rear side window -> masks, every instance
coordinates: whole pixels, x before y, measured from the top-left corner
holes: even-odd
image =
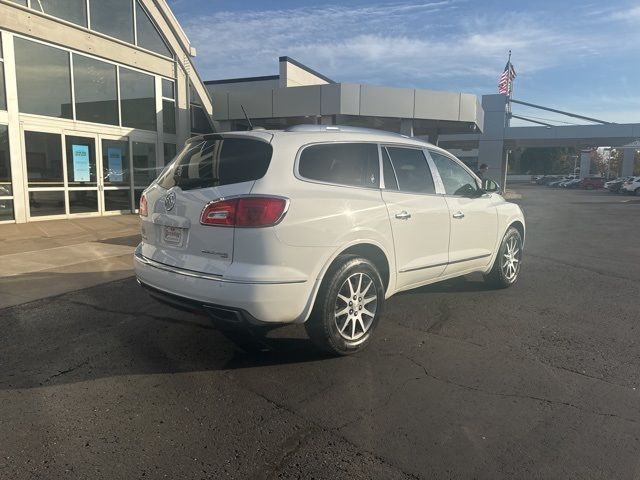
[[[256,180],[263,177],[266,173],[272,157],[272,148],[270,144],[257,140],[242,138],[228,138],[218,137],[187,144],[172,163],[167,166],[158,179],[158,184],[167,189],[178,186],[185,190],[218,186]]]
[[[299,174],[304,178],[328,183],[359,187],[379,188],[379,165],[378,148],[376,144],[356,143],[336,143],[334,144],[321,144],[309,146],[303,150],[300,156],[298,168]]]
[[[424,154],[422,150],[396,147],[386,147],[390,157],[397,180],[397,183],[400,191],[419,193],[435,194],[435,187],[433,179]]]

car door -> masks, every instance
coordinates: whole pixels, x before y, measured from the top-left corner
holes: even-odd
[[[381,151],[383,161],[384,185],[382,196],[386,204],[392,229],[397,269],[397,289],[404,289],[421,284],[438,277],[444,272],[448,259],[449,227],[450,222],[448,206],[443,196],[436,193],[435,184],[423,150],[418,148],[391,146],[382,146]]]
[[[449,247],[448,262],[444,275],[449,275],[473,269],[481,269],[489,265],[493,253],[497,247],[498,237],[498,222],[496,202],[500,198],[496,195],[483,193],[475,176],[459,162],[439,152],[429,150],[429,154],[437,171],[437,179],[444,191],[451,221]]]

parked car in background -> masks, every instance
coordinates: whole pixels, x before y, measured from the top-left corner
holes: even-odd
[[[153,297],[176,307],[208,315],[218,324],[230,328],[264,329],[291,323],[304,323],[309,336],[320,348],[336,354],[354,353],[368,344],[388,298],[399,292],[478,271],[494,286],[502,289],[515,283],[519,275],[525,236],[525,224],[521,209],[498,194],[498,186],[489,179],[481,181],[467,166],[441,148],[396,134],[352,127],[304,125],[281,131],[255,131],[212,134],[190,138],[179,155],[144,192],[140,201],[142,241],[135,251],[134,262],[137,280]]]
[[[630,177],[630,179],[624,182],[621,187],[621,192],[627,194],[634,194],[640,197],[640,176],[633,176],[635,177]]]
[[[604,184],[604,188],[608,190],[613,193],[620,193],[621,188],[624,183],[625,182],[633,178],[632,176],[627,176],[623,177],[619,177],[615,179],[609,181]]]
[[[581,181],[578,177],[573,179],[567,180],[563,182],[561,182],[559,186],[562,188],[570,188],[568,189],[580,187],[579,186]]]
[[[579,181],[579,187],[587,190],[594,189],[600,189],[604,187],[605,181],[603,177],[591,176],[593,177],[586,177]]]
[[[554,188],[558,188],[561,184],[570,180],[574,180],[578,177],[574,175],[564,175],[566,176],[559,177],[552,181],[548,183],[547,182],[547,186]]]

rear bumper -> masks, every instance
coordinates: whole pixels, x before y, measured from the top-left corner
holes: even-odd
[[[305,321],[304,314],[310,301],[311,289],[309,282],[292,282],[286,283],[266,282],[258,283],[230,281],[219,276],[204,274],[188,270],[183,270],[156,262],[143,256],[138,246],[134,254],[134,267],[138,282],[155,298],[180,309],[204,313],[216,319],[232,323],[245,323],[257,325],[291,323]]]

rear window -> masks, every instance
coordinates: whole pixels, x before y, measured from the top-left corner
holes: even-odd
[[[332,144],[321,144],[309,146],[303,150],[299,160],[298,170],[300,175],[305,178],[328,183],[351,186],[378,188],[380,171],[379,163],[378,148],[376,144],[358,143],[336,143]]]
[[[185,190],[218,186],[256,180],[263,177],[266,173],[272,157],[272,149],[271,145],[261,141],[244,138],[226,138],[220,137],[187,144],[172,163],[167,166],[158,179],[158,184],[167,189],[178,186]]]

